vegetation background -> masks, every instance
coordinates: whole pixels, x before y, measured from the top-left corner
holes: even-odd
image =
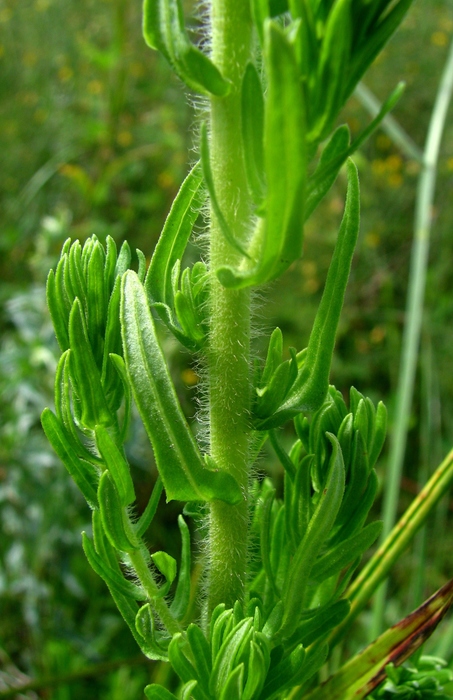
[[[87,506],[45,440],[38,420],[43,406],[52,404],[54,372],[58,351],[45,305],[45,278],[65,239],[112,235],[119,245],[124,239],[150,256],[173,198],[195,154],[191,101],[161,57],[147,49],[141,37],[141,6],[123,0],[0,0],[0,515],[0,693],[14,679],[53,677],[92,667],[93,676],[16,696],[57,700],[139,700],[144,685],[162,671],[141,658],[102,581],[93,573],[81,549],[80,531],[90,526]],[[414,205],[419,165],[408,159],[381,129],[355,157],[362,180],[362,226],[338,337],[331,380],[345,393],[351,384],[376,401],[385,400],[392,424],[413,228]],[[453,122],[448,120],[444,134],[433,215],[433,229],[422,341],[400,503],[404,508],[453,443]],[[440,75],[453,33],[453,3],[449,0],[417,0],[400,30],[366,76],[366,84],[382,101],[401,78],[407,82],[406,93],[393,114],[408,133],[422,148]],[[304,346],[320,294],[342,209],[345,183],[341,181],[307,228],[304,256],[279,281],[264,291],[257,309],[257,353],[264,330],[279,324],[289,345]],[[452,503],[444,500],[429,523],[425,540],[419,539],[393,571],[386,610],[388,624],[397,621],[452,576]],[[195,412],[197,376],[185,352],[164,334],[162,338],[188,415]],[[138,423],[134,420],[128,454],[145,503],[156,476],[152,455]],[[149,547],[170,550],[179,504],[172,503],[159,511]],[[431,649],[453,659],[453,623],[451,619],[439,630]],[[342,116],[356,133],[369,121],[368,113],[354,97]],[[362,615],[353,644],[366,642],[370,614]],[[386,483],[386,450],[378,468],[382,484]],[[276,470],[270,454],[262,459],[262,469]],[[113,662],[107,674],[103,662]]]

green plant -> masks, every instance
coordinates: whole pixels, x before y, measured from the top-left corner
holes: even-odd
[[[399,85],[372,122],[351,144],[347,126],[336,127],[339,112],[364,72],[403,18],[412,0],[324,0],[213,0],[209,5],[209,56],[190,42],[178,0],[144,0],[144,36],[150,47],[160,50],[190,89],[207,97],[208,116],[200,129],[200,162],[194,165],[175,199],[148,269],[144,254],[137,250],[138,271],[130,270],[131,252],[126,242],[118,252],[112,237],[104,245],[94,236],[82,244],[68,240],[47,285],[48,303],[61,351],[55,383],[55,413],[46,408],[41,418],[46,435],[92,508],[92,537],[83,533],[83,547],[91,566],[104,580],[139,646],[150,659],[169,661],[174,673],[166,685],[153,683],[144,690],[149,699],[186,699],[365,698],[379,683],[390,659],[402,662],[428,636],[445,613],[453,595],[450,583],[410,616],[340,668],[320,687],[318,672],[356,614],[348,599],[349,584],[362,556],[379,535],[381,523],[365,524],[377,490],[375,465],[385,438],[387,411],[351,387],[349,402],[328,382],[334,342],[359,227],[359,187],[356,167],[350,158],[391,109],[403,91]],[[279,278],[302,253],[304,222],[323,199],[346,163],[348,186],[345,208],[323,293],[306,349],[284,358],[282,333],[277,327],[270,336],[265,362],[251,362],[252,289]],[[157,335],[152,309],[204,368],[208,431],[194,435],[183,413]],[[124,449],[134,400],[152,445],[160,477],[141,517],[132,510],[136,495]],[[187,503],[179,521],[182,544],[180,563],[163,550],[150,554],[144,541],[164,489],[168,499]],[[183,255],[196,220],[203,214],[209,219],[207,260],[182,269]],[[269,478],[255,474],[258,455],[267,438],[285,471],[282,495]],[[191,570],[190,517],[205,534],[202,593]],[[374,558],[359,595],[362,607],[389,570]],[[408,540],[427,514],[416,511],[416,524],[399,527],[384,554],[401,552],[401,530]],[[293,426],[294,445],[286,452],[278,433],[283,425]],[[448,458],[437,481],[446,489],[453,465]]]

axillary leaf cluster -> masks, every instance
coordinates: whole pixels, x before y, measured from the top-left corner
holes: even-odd
[[[143,27],[146,44],[160,51],[190,90],[205,96],[208,117],[200,130],[200,156],[178,192],[149,265],[139,250],[137,271],[131,270],[131,253],[127,242],[118,251],[113,239],[66,242],[55,270],[48,274],[47,299],[61,353],[55,384],[55,411],[46,408],[41,419],[46,435],[92,509],[92,533],[83,535],[83,548],[92,567],[102,577],[144,655],[172,665],[180,700],[261,700],[302,698],[317,691],[317,673],[330,654],[328,640],[340,624],[344,630],[349,617],[348,586],[364,553],[379,536],[380,523],[366,521],[377,491],[376,464],[386,433],[386,410],[351,387],[348,402],[329,382],[336,333],[359,230],[359,180],[351,157],[402,95],[398,85],[371,124],[351,142],[348,126],[338,124],[339,113],[361,77],[403,18],[412,0],[213,0],[209,4],[210,53],[193,43],[185,22],[182,0],[144,0]],[[263,364],[253,369],[250,359],[250,289],[279,278],[302,253],[304,224],[332,186],[344,165],[348,182],[345,207],[318,311],[306,347],[283,356],[283,335],[278,327],[271,334]],[[209,412],[209,441],[200,446],[184,414],[156,330],[156,316],[181,344],[205,363]],[[136,491],[124,448],[134,401],[154,451],[159,476],[145,511],[139,517],[134,510]],[[179,563],[165,551],[150,553],[144,541],[162,493],[187,505],[178,520],[182,543]],[[365,685],[353,688],[356,699],[369,693],[369,674],[387,663],[397,634],[391,631],[354,664]],[[190,516],[207,531],[204,596],[200,596],[191,565]],[[197,219],[208,218],[209,255],[183,270],[183,256]],[[283,470],[283,489],[252,468],[266,439]],[[153,683],[144,690],[148,699],[175,699],[171,690]],[[282,444],[279,429],[286,424],[294,438],[289,450]],[[335,697],[350,698],[341,675]],[[429,611],[443,610],[448,601],[445,593]]]

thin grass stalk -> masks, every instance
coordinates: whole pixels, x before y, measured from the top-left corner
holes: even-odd
[[[453,88],[453,42],[452,42],[438,90],[428,130],[423,160],[423,166],[419,177],[414,226],[414,236],[412,248],[405,324],[394,418],[384,495],[382,541],[388,536],[396,519],[398,501],[415,377],[422,322],[432,216],[432,211],[437,171],[437,166],[441,139]],[[385,583],[378,592],[374,603],[373,620],[370,631],[370,638],[374,639],[382,631],[387,588]]]
[[[421,426],[420,433],[422,461],[417,478],[420,490],[428,480],[431,471],[432,457],[433,418],[432,409],[432,346],[430,337],[425,335],[421,356]],[[415,608],[423,602],[423,593],[426,579],[427,555],[427,525],[425,524],[420,530],[414,539],[413,549],[414,569],[411,596],[411,608]]]
[[[422,151],[399,123],[392,115],[388,114],[384,119],[381,124],[382,129],[400,149],[407,157],[421,163],[423,162],[423,153]],[[364,83],[360,82],[357,86],[354,93],[358,100],[374,119],[380,111],[383,105],[368,87]]]

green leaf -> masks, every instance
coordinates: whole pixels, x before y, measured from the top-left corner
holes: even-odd
[[[128,552],[135,550],[139,548],[139,544],[138,540],[134,534],[114,482],[107,469],[103,474],[100,480],[98,490],[98,497],[102,523],[105,534],[113,547],[119,551]]]
[[[253,698],[259,697],[264,684],[269,665],[270,659],[269,651],[264,654],[262,649],[253,639],[250,644],[250,656],[248,661],[247,674],[247,678],[241,698],[241,700],[253,700]]]
[[[359,185],[356,166],[349,160],[348,167],[348,189],[344,214],[328,273],[325,287],[309,340],[305,362],[284,403],[272,416],[256,423],[257,427],[263,430],[279,426],[300,412],[317,410],[322,404],[328,391],[330,369],[336,334],[353,255],[356,245],[359,227]]]
[[[341,125],[336,129],[323,150],[315,171],[307,183],[307,196],[305,210],[305,220],[307,220],[327,193],[331,188],[335,181],[344,161],[335,160],[338,156],[343,154],[347,151],[350,141],[350,134],[348,125]],[[336,163],[336,167],[332,169],[329,168],[329,163],[334,160]],[[324,178],[319,178],[319,173],[326,172]],[[316,187],[312,186],[312,182],[316,182]]]
[[[58,456],[61,460],[78,487],[87,501],[88,505],[92,508],[98,508],[97,489],[97,485],[99,476],[94,466],[87,461],[78,457],[74,450],[74,446],[73,442],[62,424],[49,408],[45,408],[43,412],[41,418],[42,425],[47,438]]]
[[[111,586],[108,581],[105,581],[109,589],[111,595],[119,611],[129,628],[140,649],[148,658],[156,660],[167,659],[168,656],[157,653],[155,648],[149,645],[140,635],[137,631],[135,623],[137,614],[137,602],[130,597],[119,593],[117,589]],[[103,560],[110,565],[110,568],[114,568],[117,574],[121,575],[115,550],[105,536],[99,511],[93,511],[93,534],[96,550]]]
[[[144,692],[148,700],[177,700],[176,696],[162,686],[157,684],[152,684],[145,687]]]
[[[178,525],[180,530],[182,543],[181,560],[179,570],[178,582],[173,600],[170,607],[170,611],[174,618],[181,621],[187,613],[190,604],[191,582],[191,552],[190,531],[182,515],[178,515]]]
[[[300,643],[307,647],[316,641],[321,638],[325,638],[329,633],[333,629],[346,618],[350,609],[350,605],[349,601],[342,599],[326,606],[314,614],[310,619],[303,622],[294,633],[293,637],[289,642],[289,646],[293,643]]]
[[[76,296],[80,301],[84,309],[87,310],[87,286],[85,277],[83,272],[82,261],[82,249],[79,241],[75,241],[70,247],[68,257],[68,269],[71,288],[71,297],[72,301]]]
[[[242,700],[242,692],[244,673],[244,664],[240,663],[230,674],[224,685],[219,690],[220,694],[218,696],[220,700]]]
[[[212,210],[220,228],[225,238],[231,246],[243,255],[248,258],[248,254],[234,236],[227,221],[226,220],[217,197],[211,166],[209,143],[207,128],[203,121],[200,131],[200,148],[201,162],[204,180],[206,186],[209,194]]]
[[[220,72],[210,59],[192,44],[188,38],[184,24],[183,8],[180,0],[144,0],[143,9],[143,32],[146,43],[152,48],[161,51],[172,66],[179,77],[192,89],[203,94],[212,94],[219,97],[225,96],[230,91],[230,83],[222,77]]]
[[[270,430],[269,433],[269,439],[272,446],[279,460],[285,471],[289,474],[292,479],[296,476],[296,468],[293,462],[288,455],[284,449],[281,445],[278,438],[276,430]]]
[[[93,245],[88,261],[86,278],[87,282],[87,333],[97,367],[102,367],[103,345],[105,326],[109,296],[109,290],[106,289],[104,276],[105,256],[104,250],[100,243],[96,240]]]
[[[253,412],[256,416],[258,420],[262,418],[264,419],[278,410],[286,398],[294,383],[298,374],[298,364],[296,354],[294,348],[290,348],[291,359],[281,363],[277,368],[271,378],[267,386],[256,390],[257,395],[254,403]]]
[[[264,135],[264,106],[263,91],[260,78],[254,65],[250,62],[246,68],[242,84],[241,100],[242,112],[242,140],[244,160],[248,184],[254,203],[258,206],[262,204],[265,189],[264,172],[264,149],[263,145]]]
[[[50,270],[47,280],[46,289],[47,306],[48,306],[57,340],[61,350],[63,352],[69,348],[68,323],[69,312],[61,302],[62,291],[58,289],[60,281],[56,276],[53,270]]]
[[[104,277],[106,289],[110,292],[114,288],[116,273],[115,271],[117,259],[117,248],[114,240],[109,234],[106,238],[105,263],[104,270]]]
[[[158,476],[147,505],[138,522],[136,525],[136,531],[137,537],[141,538],[145,534],[151,523],[156,512],[163,489],[163,485],[160,476]]]
[[[173,305],[172,271],[177,260],[182,259],[185,250],[194,225],[205,199],[202,187],[203,180],[200,163],[197,163],[187,176],[174,200],[153,254],[145,281],[145,288],[153,302],[160,302],[166,305],[171,309]]]
[[[135,272],[128,271],[123,279],[121,311],[123,342],[126,365],[136,403],[154,450],[156,461],[167,495],[167,500],[193,500],[210,501],[218,499],[231,503],[238,503],[243,497],[236,481],[229,474],[220,471],[214,472],[205,468],[200,453],[182,412],[162,352],[158,343],[152,318],[149,310],[145,292]]]
[[[115,422],[107,404],[101,383],[100,374],[88,338],[86,326],[79,300],[75,299],[72,308],[69,321],[69,331],[70,349],[69,364],[72,383],[81,403],[81,419],[84,426],[93,430],[96,425],[110,426]]]
[[[181,633],[177,633],[173,637],[169,645],[168,652],[169,660],[174,670],[185,684],[186,683],[195,680],[200,681],[199,677],[193,665],[184,654],[183,647],[187,647],[187,643],[184,639]]]
[[[284,604],[284,612],[282,625],[278,633],[278,640],[288,638],[296,629],[311,571],[318,555],[335,521],[343,497],[345,481],[344,465],[339,444],[335,436],[329,434],[327,435],[332,447],[332,452],[329,462],[329,468],[326,480],[317,505],[306,532],[295,553],[286,576],[282,597]]]
[[[95,430],[96,442],[99,451],[114,482],[119,495],[120,501],[123,507],[131,504],[135,499],[135,492],[134,487],[130,473],[130,468],[125,458],[104,426],[96,426]]]
[[[251,10],[253,22],[256,28],[261,45],[264,43],[264,25],[269,16],[269,0],[251,0]]]
[[[271,521],[272,507],[275,495],[275,490],[271,489],[266,495],[264,499],[261,511],[260,536],[261,557],[263,568],[269,583],[277,599],[280,597],[280,592],[276,584],[271,561]]]
[[[156,630],[153,611],[150,604],[148,603],[140,607],[135,618],[135,625],[136,631],[145,642],[149,648],[153,650],[154,658],[168,661],[168,649],[170,638],[163,632]]]
[[[73,447],[73,451],[78,455],[85,458],[89,461],[96,461],[96,459],[85,447],[80,440],[80,435],[77,430],[72,411],[71,388],[69,366],[69,359],[70,351],[68,350],[62,354],[58,363],[55,379],[55,405],[57,418],[63,425],[66,430],[67,438]]]
[[[151,555],[151,559],[157,568],[163,575],[166,579],[165,583],[159,590],[159,597],[163,597],[167,595],[176,576],[177,570],[176,560],[164,551],[159,551]]]
[[[119,442],[123,444],[126,440],[130,422],[132,394],[123,358],[119,355],[110,352],[109,359],[115,370],[120,380],[121,388],[116,391],[123,397],[124,395],[124,407],[122,412],[123,416],[123,422],[120,428]],[[120,408],[121,403],[116,398],[115,404]]]
[[[344,102],[345,74],[349,62],[352,36],[351,17],[353,11],[351,7],[351,0],[337,0],[329,13],[325,27],[319,58],[317,74],[315,81],[316,90],[312,97],[313,102],[312,109],[316,116],[315,121],[308,135],[308,141],[317,143],[327,136],[331,129]]]
[[[384,17],[379,17],[368,30],[361,43],[360,49],[355,49],[350,63],[348,83],[345,87],[345,99],[352,93],[362,76],[399,25],[407,12],[413,0],[399,0],[390,11],[386,13]],[[372,3],[367,12],[373,12]]]
[[[329,546],[334,546],[362,528],[364,523],[375,500],[379,484],[374,468],[369,475],[366,487],[362,494],[351,500],[351,506],[349,512],[345,511],[345,523],[341,526],[333,537],[329,541]],[[338,520],[342,514],[340,511]]]
[[[196,667],[200,680],[200,686],[209,687],[209,681],[212,668],[211,652],[209,644],[201,629],[196,625],[191,623],[186,630],[187,640],[190,645]]]
[[[112,568],[96,551],[92,542],[85,532],[82,532],[82,543],[85,554],[93,570],[106,582],[110,589],[114,590],[121,595],[136,601],[142,601],[146,600],[146,594],[142,588],[123,578],[119,571]]]
[[[124,272],[129,268],[131,261],[131,253],[129,245],[125,240],[121,247],[120,252],[117,259],[115,270],[115,276],[123,277]]]
[[[276,697],[276,694],[293,685],[292,679],[303,663],[306,655],[306,651],[300,643],[292,652],[284,657],[277,666],[269,671],[260,699],[267,700]]]
[[[317,560],[312,569],[311,576],[318,581],[324,581],[340,571],[369,549],[376,540],[382,530],[382,522],[378,521],[369,524],[360,532],[340,543],[333,549]]]
[[[291,520],[293,524],[294,542],[298,542],[304,535],[308,527],[310,519],[312,515],[311,488],[311,481],[310,476],[314,456],[309,454],[302,459],[297,469],[296,477],[294,481],[291,509]]]
[[[276,327],[272,333],[269,342],[265,365],[259,384],[259,388],[264,388],[270,381],[277,368],[282,363],[283,343],[283,337],[280,328]]]
[[[307,190],[306,194],[307,202],[313,201],[312,198],[318,197],[315,193],[326,188],[326,182],[330,177],[334,180],[339,169],[356,150],[358,150],[369,137],[377,128],[389,111],[391,111],[401,97],[404,90],[404,83],[400,82],[382,106],[378,114],[351,144],[351,145],[342,152],[338,153],[317,169],[314,174],[307,183]]]
[[[324,664],[327,658],[329,650],[329,645],[326,643],[321,645],[315,644],[309,649],[308,649],[302,666],[298,669],[293,678],[292,684],[296,685],[300,685],[307,682]]]
[[[119,316],[120,306],[121,284],[121,279],[117,277],[109,300],[104,338],[104,347],[102,365],[101,382],[110,407],[112,411],[118,410],[120,404],[123,396],[123,389],[121,380],[119,375],[112,364],[110,356],[113,353],[119,356],[122,355],[121,337]]]
[[[214,663],[210,681],[210,691],[215,697],[219,697],[233,670],[236,658],[243,644],[248,642],[251,636],[253,628],[253,618],[245,618],[236,624],[224,640],[216,656]]]
[[[284,32],[273,21],[266,24],[266,46],[265,53],[268,82],[264,129],[264,157],[267,186],[263,218],[258,220],[249,251],[253,261],[248,267],[235,269],[226,266],[218,269],[216,273],[221,283],[227,287],[238,288],[261,284],[280,276],[301,253],[303,238],[303,209],[307,160],[305,136],[305,108],[298,67],[294,49]]]
[[[380,401],[377,406],[373,432],[373,437],[369,454],[369,467],[372,468],[374,467],[381,451],[385,441],[387,430],[387,410],[384,404]]]
[[[181,700],[192,700],[192,698],[196,696],[195,695],[194,691],[196,691],[196,688],[198,684],[197,681],[189,681],[188,683],[184,684],[184,685],[181,689]]]

